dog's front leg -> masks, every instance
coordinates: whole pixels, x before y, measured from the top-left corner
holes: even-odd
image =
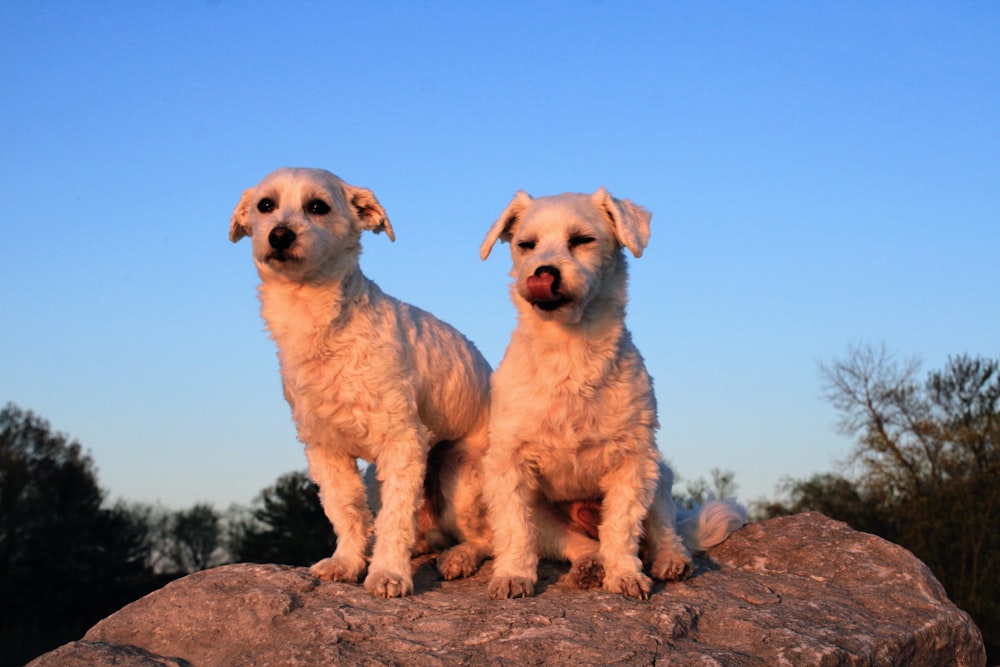
[[[525,597],[534,595],[534,586],[537,580],[538,557],[537,548],[537,530],[533,522],[532,507],[536,493],[529,487],[529,473],[521,468],[517,461],[508,460],[495,454],[499,447],[486,456],[484,463],[484,494],[487,501],[492,531],[495,556],[492,576],[488,586],[488,594],[494,599]]]
[[[348,455],[329,454],[323,446],[307,446],[306,451],[311,478],[319,485],[321,505],[337,536],[336,548],[333,555],[314,564],[310,569],[311,573],[320,579],[346,582],[357,582],[365,570],[365,557],[371,532],[372,518],[356,459]]]
[[[652,501],[658,475],[655,461],[646,460],[633,457],[625,457],[617,467],[611,470],[601,480],[603,497],[599,530],[600,552],[605,572],[603,586],[606,590],[639,599],[647,599],[653,582],[643,573],[641,561],[638,556],[639,541],[641,537],[643,520]]]
[[[381,507],[375,521],[375,540],[369,572],[364,584],[365,588],[377,597],[400,597],[412,593],[411,553],[416,540],[416,513],[422,498],[424,477],[426,469],[426,448],[414,444],[412,456],[382,457],[377,463],[376,472],[381,488]]]

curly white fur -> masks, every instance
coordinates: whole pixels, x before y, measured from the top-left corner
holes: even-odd
[[[374,544],[364,586],[376,596],[391,597],[412,593],[410,557],[416,543],[418,509],[436,506],[434,524],[461,542],[438,559],[439,570],[447,578],[472,574],[489,554],[489,533],[481,498],[479,465],[487,444],[490,367],[480,353],[458,331],[423,311],[384,294],[376,284],[363,275],[358,264],[361,232],[367,230],[394,235],[387,216],[371,191],[348,184],[325,170],[282,168],[268,175],[256,186],[245,191],[231,218],[230,240],[251,236],[263,317],[277,346],[284,390],[308,458],[310,474],[319,485],[321,501],[338,537],[336,553],[312,566],[314,576],[340,581],[356,581],[363,575],[374,523]],[[374,521],[357,464],[359,458],[376,464],[381,506]],[[447,481],[437,485],[443,499],[425,499],[425,471],[432,480],[445,469]],[[429,457],[437,462],[438,470],[426,470]],[[434,446],[443,448],[431,458]]]
[[[624,323],[627,275],[623,246],[639,258],[648,242],[650,213],[626,200],[615,199],[603,188],[591,195],[567,194],[535,199],[520,191],[492,227],[481,247],[484,260],[499,239],[510,244],[513,261],[511,296],[518,312],[518,323],[504,357],[492,380],[490,447],[484,460],[484,489],[494,535],[495,563],[488,593],[495,598],[533,595],[539,555],[572,561],[572,576],[581,587],[602,580],[605,589],[632,597],[647,598],[651,585],[639,557],[640,540],[644,537],[653,578],[678,579],[689,572],[692,558],[676,529],[676,509],[670,497],[672,474],[661,460],[654,438],[658,423],[651,379]],[[688,521],[690,542],[699,547],[744,521],[739,507]],[[557,511],[558,507],[578,503],[585,498],[599,501],[598,541]]]

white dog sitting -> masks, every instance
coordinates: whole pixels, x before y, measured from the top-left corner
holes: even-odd
[[[393,597],[412,593],[411,552],[415,545],[418,509],[423,522],[428,507],[436,509],[434,521],[460,542],[438,558],[438,569],[445,578],[470,575],[490,553],[489,529],[481,499],[479,465],[487,443],[490,367],[480,353],[458,331],[427,313],[384,294],[359,268],[360,236],[364,229],[394,237],[388,218],[371,191],[350,185],[324,170],[282,168],[244,192],[231,218],[230,240],[251,236],[254,260],[259,273],[262,314],[277,345],[284,391],[308,459],[310,474],[319,486],[322,505],[337,534],[336,553],[312,566],[311,573],[320,578],[354,583],[364,574],[373,520],[356,460],[375,462],[381,503],[374,524],[375,539],[364,587],[376,596]],[[425,499],[424,489],[438,489],[442,497]],[[436,468],[427,471],[429,456]]]
[[[658,423],[651,379],[624,323],[627,274],[623,246],[639,258],[648,242],[650,213],[626,200],[616,200],[603,188],[592,195],[568,194],[535,199],[520,191],[488,232],[480,251],[485,260],[498,239],[510,243],[513,262],[511,296],[518,311],[518,323],[504,357],[492,380],[490,447],[484,460],[484,489],[493,530],[495,558],[489,593],[493,599],[533,595],[539,555],[570,560],[577,585],[592,585],[603,578],[603,588],[635,598],[647,598],[651,585],[638,554],[643,534],[653,577],[663,580],[679,579],[690,571],[692,557],[675,529],[676,509],[669,493],[673,475],[660,459],[654,436]],[[746,520],[744,510],[734,503],[715,502],[684,522],[688,546],[699,552],[723,540]],[[579,527],[589,520],[568,521],[557,507],[587,508],[582,499],[597,499],[600,508],[586,514],[599,520],[597,542]]]

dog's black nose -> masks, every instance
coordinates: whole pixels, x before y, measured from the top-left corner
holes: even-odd
[[[294,242],[296,238],[295,232],[290,228],[282,226],[278,226],[273,228],[269,234],[268,240],[271,247],[277,250],[284,250],[290,247]]]

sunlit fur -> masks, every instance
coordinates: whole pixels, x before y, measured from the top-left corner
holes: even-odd
[[[433,525],[460,542],[438,558],[438,568],[447,579],[472,574],[489,554],[489,533],[480,491],[480,461],[487,444],[490,367],[479,352],[458,331],[422,310],[388,296],[359,270],[360,236],[364,229],[394,237],[387,215],[371,191],[350,185],[324,170],[282,168],[245,192],[231,217],[230,240],[250,236],[260,281],[261,312],[278,350],[284,392],[306,452],[310,474],[319,485],[322,505],[337,534],[336,553],[312,566],[314,576],[353,583],[363,575],[373,529],[375,538],[364,586],[376,596],[391,597],[412,593],[411,554],[417,541],[417,516],[426,525],[429,507],[434,509]],[[357,464],[359,458],[376,464],[378,513],[374,520]],[[271,231],[279,227],[295,235],[288,248],[275,249]],[[424,485],[429,456],[437,467],[427,471],[432,481],[444,470],[447,479]],[[440,493],[444,498],[425,499],[425,487]],[[444,448],[431,457],[431,448],[440,443]]]
[[[535,199],[519,191],[489,232],[480,249],[484,260],[498,240],[509,243],[513,260],[511,298],[518,312],[518,323],[502,361],[493,376],[489,449],[484,462],[484,488],[494,535],[495,560],[488,593],[495,598],[533,595],[539,555],[572,561],[571,577],[582,587],[602,581],[604,589],[637,598],[647,598],[652,584],[638,555],[643,537],[653,578],[678,580],[691,570],[691,555],[676,527],[676,509],[670,495],[673,474],[661,460],[654,438],[658,423],[652,382],[625,325],[627,269],[623,246],[639,258],[648,242],[650,213],[626,200],[616,200],[603,188],[592,194],[565,194]],[[698,551],[713,546],[744,522],[743,509],[732,503],[717,503],[700,520],[697,514],[685,521],[687,544]],[[558,507],[583,499],[599,501],[598,541],[560,514]],[[539,270],[559,273],[558,292],[539,304],[527,282]]]

